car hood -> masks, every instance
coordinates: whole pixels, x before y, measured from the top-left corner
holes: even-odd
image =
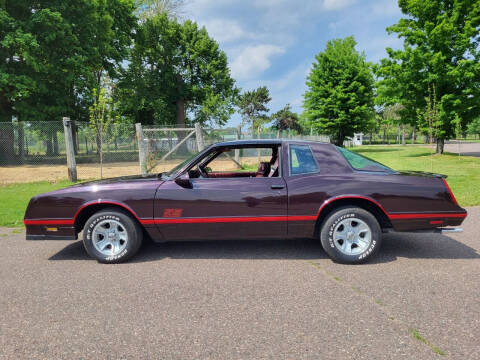
[[[104,189],[123,188],[128,187],[134,184],[156,181],[159,185],[164,182],[155,173],[154,175],[142,176],[141,175],[125,176],[85,182],[76,184],[57,190],[40,194],[34,197],[33,199],[37,199],[41,197],[55,195],[65,195],[69,196],[73,194],[96,192],[100,191]]]
[[[99,180],[90,181],[84,182],[70,186],[70,188],[89,186],[96,185],[108,185],[118,183],[130,182],[145,181],[150,181],[159,180],[158,174],[151,174],[144,176],[140,175],[136,175],[116,177]]]

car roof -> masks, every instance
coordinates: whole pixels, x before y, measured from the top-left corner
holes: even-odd
[[[213,146],[218,147],[238,146],[261,145],[280,145],[283,143],[293,142],[297,143],[314,144],[329,144],[324,142],[304,140],[288,139],[247,139],[245,140],[239,140],[220,142],[213,144]]]

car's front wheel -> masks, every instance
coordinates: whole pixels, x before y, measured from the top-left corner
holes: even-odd
[[[363,209],[355,207],[343,207],[332,212],[324,221],[320,233],[320,239],[323,248],[332,259],[337,262],[350,264],[361,263],[365,262],[373,257],[379,249],[381,244],[381,228],[376,218],[369,212]]]
[[[86,223],[83,234],[83,240],[84,246],[88,254],[102,263],[119,263],[127,260],[137,253],[142,242],[143,233],[138,223],[127,214],[116,209],[106,209],[98,212],[91,216]]]

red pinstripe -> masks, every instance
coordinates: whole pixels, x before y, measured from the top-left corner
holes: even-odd
[[[369,197],[361,196],[340,196],[328,200],[323,203],[316,215],[292,216],[270,216],[248,217],[206,217],[182,218],[140,219],[131,208],[121,203],[113,201],[103,201],[99,200],[82,205],[77,211],[72,219],[24,219],[24,225],[73,225],[79,213],[86,207],[97,204],[112,204],[120,206],[129,211],[141,224],[170,224],[193,223],[224,223],[247,222],[265,222],[288,221],[316,221],[324,207],[336,200],[347,198],[357,198],[367,200],[378,206],[390,220],[407,219],[449,218],[463,218],[468,215],[465,213],[417,213],[395,214],[388,214],[384,208],[377,202]]]

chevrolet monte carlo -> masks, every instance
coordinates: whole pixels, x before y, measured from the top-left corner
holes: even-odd
[[[52,239],[77,239],[77,235],[83,231],[83,243],[88,254],[103,263],[117,263],[127,260],[137,253],[144,238],[149,236],[154,242],[198,240],[318,238],[325,251],[333,260],[344,263],[360,263],[372,258],[380,248],[383,233],[393,231],[403,232],[422,231],[444,232],[462,230],[454,227],[460,225],[468,213],[458,205],[443,175],[427,173],[395,171],[381,164],[332,144],[291,140],[240,140],[214,144],[165,173],[156,175],[123,177],[77,184],[67,188],[39,195],[31,199],[25,214],[26,236],[29,240]]]

